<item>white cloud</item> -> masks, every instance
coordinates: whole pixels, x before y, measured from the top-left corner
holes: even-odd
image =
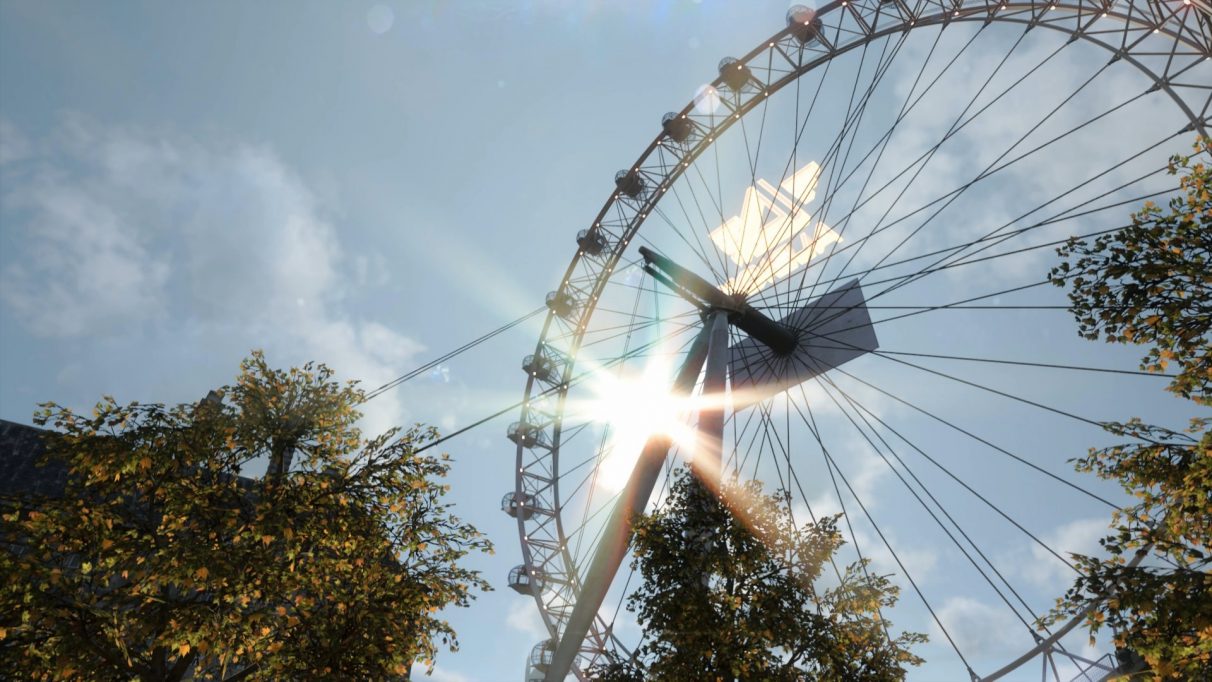
[[[0,167],[20,161],[28,157],[32,150],[29,141],[16,126],[6,119],[0,117]]]
[[[939,553],[933,549],[901,540],[894,533],[884,532],[892,549],[876,536],[859,531],[856,534],[865,557],[871,560],[871,573],[895,576],[892,581],[903,588],[910,587],[903,577],[906,572],[916,582],[920,584],[930,578],[939,559]],[[893,551],[897,554],[894,558]]]
[[[96,199],[43,180],[27,187],[18,205],[34,214],[27,226],[30,242],[25,257],[6,264],[0,274],[0,294],[37,336],[82,336],[95,330],[109,331],[124,324],[163,314],[165,302],[158,292],[165,286],[169,273],[169,264],[149,250],[145,240]]]
[[[1057,136],[1061,138],[972,187],[917,235],[906,249],[930,250],[964,242],[987,233],[1020,216],[1025,207],[1040,205],[1106,168],[1110,174],[1013,225],[1019,228],[1075,205],[1157,166],[1168,152],[1159,149],[1138,161],[1124,162],[1128,155],[1158,141],[1161,132],[1186,123],[1165,93],[1154,93],[1100,120],[1081,126],[1147,89],[1152,83],[1127,63],[1106,69],[1106,51],[1081,42],[1050,57],[1066,38],[1055,32],[1033,32],[1002,60],[1019,36],[1018,30],[986,30],[982,27],[955,25],[938,37],[927,31],[908,40],[893,69],[893,102],[919,95],[949,60],[938,56],[956,53],[977,29],[984,32],[979,49],[971,49],[947,68],[947,74],[920,100],[900,125],[877,170],[875,188],[908,166],[945,136],[957,119],[968,121],[937,151],[884,223],[888,223],[961,186],[989,168],[1003,165]],[[1051,262],[1051,248],[987,261],[980,266],[983,277],[992,284],[1021,283],[1026,275],[1040,276]],[[1017,236],[991,253],[1048,241],[1083,231],[1087,219],[1076,219]],[[913,174],[911,169],[866,207],[859,222],[878,219]],[[908,220],[886,237],[893,245],[933,209]],[[884,242],[873,240],[865,255],[882,254]],[[1100,75],[1077,96],[1066,101],[1095,72]],[[924,62],[930,66],[922,79],[913,77]],[[1136,196],[1148,183],[1132,187],[1125,196]],[[986,87],[986,80],[996,72],[995,81]],[[1046,66],[1026,74],[1047,60]]]
[[[0,266],[0,298],[35,336],[100,339],[154,329],[190,332],[219,343],[234,340],[286,354],[290,363],[314,359],[328,364],[342,377],[360,379],[370,389],[402,373],[423,346],[379,322],[342,313],[353,287],[384,282],[387,272],[380,257],[351,257],[344,253],[330,212],[297,174],[269,149],[245,144],[208,144],[177,134],[105,127],[79,117],[69,117],[41,144],[32,147],[11,124],[4,123],[5,157],[39,151],[20,177],[7,178],[1,199],[7,231],[15,244]],[[366,406],[364,426],[372,434],[398,422],[404,413],[398,398],[388,395]]]
[[[879,496],[875,494],[878,486],[891,472],[886,462],[875,453],[869,444],[856,436],[839,440],[829,447],[830,457],[845,477],[845,482],[838,476],[838,487],[843,499],[839,501],[837,492],[831,487],[824,487],[815,498],[807,501],[817,518],[842,513],[844,501],[846,511],[856,518],[862,517],[862,512],[854,501],[854,496],[860,499],[869,511],[878,507]],[[809,516],[805,513],[796,517],[805,519]],[[822,476],[829,476],[822,471]]]
[[[965,655],[975,659],[1003,657],[1021,653],[1031,646],[1032,641],[1024,626],[1004,606],[1000,608],[969,597],[953,597],[945,600],[937,612],[938,617],[955,644]],[[937,623],[931,622],[929,636],[932,642],[946,642],[946,638]]]
[[[1035,646],[1035,640],[1026,627],[1002,603],[987,603],[967,596],[947,598],[936,612],[955,644],[979,671],[986,673],[1017,658]],[[1053,650],[1052,661],[1058,672],[1056,679],[1067,680],[1088,679],[1081,675],[1087,670],[1091,679],[1101,679],[1104,673],[1084,661],[1097,661],[1114,649],[1106,640],[1105,628],[1092,646],[1087,631],[1079,628],[1061,639]],[[946,638],[936,622],[931,621],[928,634],[932,644],[947,647]],[[1041,661],[1038,656],[1019,667],[1017,674],[1030,671],[1037,675]],[[1046,679],[1054,679],[1050,673]]]
[[[1041,540],[1069,562],[1071,553],[1098,556],[1105,555],[1097,541],[1109,533],[1109,518],[1093,518],[1077,520],[1064,524],[1041,536]],[[1028,549],[1020,553],[1031,558],[1009,565],[1020,565],[1022,575],[1033,584],[1055,594],[1059,594],[1072,583],[1077,574],[1039,544],[1031,543]]]
[[[505,621],[507,626],[524,634],[529,638],[538,641],[547,639],[549,635],[538,612],[533,599],[513,599],[507,612]]]
[[[376,253],[369,256],[357,256],[353,260],[355,280],[359,286],[383,286],[389,281],[390,277],[387,267],[386,259],[380,254]]]
[[[437,682],[471,682],[471,678],[464,675],[446,670],[436,665],[431,673],[427,673],[425,666],[418,663],[414,663],[411,669],[410,674],[412,679],[428,679]]]

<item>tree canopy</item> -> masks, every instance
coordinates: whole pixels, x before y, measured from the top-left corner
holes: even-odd
[[[1114,513],[1114,533],[1100,541],[1109,558],[1075,556],[1081,575],[1047,619],[1051,622],[1085,613],[1090,635],[1109,625],[1116,646],[1137,653],[1147,665],[1146,675],[1166,679],[1195,679],[1212,667],[1212,424],[1211,418],[1195,418],[1185,432],[1145,424],[1138,419],[1103,425],[1109,432],[1132,441],[1092,450],[1076,462],[1078,470],[1119,482],[1138,502]],[[1067,261],[1050,273],[1054,284],[1068,287],[1080,333],[1087,338],[1148,346],[1142,368],[1156,372],[1175,369],[1169,391],[1203,405],[1212,405],[1208,389],[1212,374],[1212,174],[1206,159],[1212,148],[1207,137],[1195,144],[1196,155],[1171,159],[1169,172],[1180,177],[1180,190],[1165,212],[1150,203],[1132,217],[1132,225],[1088,243],[1073,241],[1058,251]],[[1132,560],[1142,553],[1154,560],[1134,566]]]
[[[868,575],[863,564],[853,564],[836,577],[837,586],[819,590],[816,583],[843,540],[833,517],[797,527],[780,497],[764,495],[759,482],[723,482],[719,498],[683,469],[674,475],[666,505],[637,521],[633,532],[634,563],[643,582],[626,603],[644,628],[644,642],[631,661],[611,661],[594,672],[600,680],[804,680],[808,679],[903,680],[906,666],[922,662],[908,648],[926,637],[908,632],[892,638],[880,611],[896,602],[897,590],[885,576]]]
[[[1114,533],[1100,541],[1109,558],[1075,555],[1079,576],[1048,620],[1052,622],[1090,610],[1085,620],[1092,635],[1105,625],[1110,628],[1115,646],[1138,653],[1148,665],[1149,673],[1163,679],[1194,679],[1212,663],[1212,490],[1212,419],[1195,419],[1188,434],[1143,424],[1138,420],[1106,426],[1110,431],[1136,440],[1092,451],[1078,462],[1078,469],[1120,482],[1122,487],[1141,502],[1114,513]],[[1130,564],[1139,551],[1147,553],[1154,561],[1134,566]]]
[[[1168,203],[1167,211],[1148,201],[1125,228],[1096,237],[1092,242],[1073,239],[1057,251],[1063,262],[1049,273],[1052,284],[1069,288],[1068,296],[1082,336],[1094,340],[1147,345],[1148,351],[1140,367],[1153,372],[1177,371],[1168,390],[1204,405],[1212,405],[1209,387],[1212,382],[1212,182],[1212,168],[1207,165],[1212,148],[1212,140],[1201,138],[1194,146],[1195,155],[1172,157],[1167,172],[1179,177],[1179,192]]]
[[[6,542],[0,558],[0,652],[3,668],[33,679],[384,679],[407,677],[413,662],[431,663],[439,647],[457,648],[456,632],[437,613],[446,606],[466,606],[487,583],[459,563],[469,552],[490,551],[490,543],[442,502],[449,459],[417,452],[437,434],[429,428],[394,429],[365,443],[355,425],[363,393],[353,384],[338,384],[323,364],[283,371],[271,369],[259,352],[244,361],[237,382],[196,405],[119,404],[107,396],[88,417],[48,402],[35,419],[58,429],[48,434],[46,456],[64,461],[71,470],[64,496],[28,499],[4,513],[0,533]],[[258,481],[240,476],[242,472],[268,460],[268,474]]]

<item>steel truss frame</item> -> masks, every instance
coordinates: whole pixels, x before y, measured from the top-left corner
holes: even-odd
[[[560,512],[559,459],[563,411],[570,386],[577,381],[574,362],[601,292],[645,219],[688,166],[711,146],[715,139],[768,97],[825,62],[879,38],[918,28],[962,22],[999,22],[1060,31],[1106,49],[1112,59],[1131,63],[1171,98],[1190,122],[1186,130],[1206,134],[1212,125],[1212,84],[1195,82],[1188,77],[1196,64],[1212,58],[1212,11],[1207,0],[1148,0],[999,2],[991,0],[834,0],[816,12],[822,24],[814,39],[801,43],[791,27],[780,31],[733,63],[747,68],[750,77],[738,91],[730,90],[721,76],[711,85],[736,96],[719,98],[721,113],[699,114],[691,101],[676,116],[690,123],[689,132],[680,142],[664,131],[653,140],[629,169],[620,172],[616,188],[583,236],[557,290],[549,298],[549,311],[534,353],[551,361],[551,371],[541,375],[528,371],[521,416],[509,432],[516,445],[515,494],[530,496],[531,513],[516,518],[524,565],[543,574],[543,587],[533,595],[552,641],[558,641],[581,591]],[[573,671],[578,676],[612,646],[624,648],[600,617],[591,626]],[[519,428],[530,437],[517,437]]]

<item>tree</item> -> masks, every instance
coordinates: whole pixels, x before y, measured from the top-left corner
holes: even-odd
[[[647,637],[633,660],[609,662],[594,672],[600,680],[802,680],[806,679],[901,680],[907,666],[922,662],[907,649],[926,637],[909,632],[891,639],[879,610],[895,603],[897,590],[884,576],[868,576],[862,563],[849,566],[836,587],[821,591],[814,586],[823,569],[843,542],[834,517],[797,527],[778,496],[763,495],[760,482],[724,482],[718,498],[688,472],[675,473],[666,506],[638,520],[633,531],[634,563],[644,582],[627,601],[628,610],[636,613]]]
[[[1138,419],[1103,425],[1110,432],[1133,441],[1091,451],[1076,462],[1078,470],[1117,481],[1139,502],[1113,514],[1114,533],[1100,541],[1109,558],[1074,555],[1081,574],[1046,620],[1052,622],[1084,613],[1092,637],[1103,625],[1110,626],[1116,646],[1139,655],[1148,668],[1143,675],[1165,679],[1198,679],[1212,664],[1212,455],[1212,418],[1195,418],[1185,433],[1145,424]],[[1177,368],[1168,390],[1203,405],[1212,405],[1209,384],[1212,379],[1212,212],[1212,168],[1189,157],[1173,157],[1168,170],[1180,176],[1180,195],[1170,201],[1168,213],[1149,203],[1133,217],[1132,225],[1088,243],[1072,241],[1057,251],[1067,260],[1049,274],[1054,284],[1072,286],[1069,295],[1081,334],[1087,338],[1150,346],[1141,367],[1156,372]],[[1209,154],[1211,142],[1205,137],[1195,145],[1196,156]],[[1132,564],[1139,555],[1162,560],[1162,565]]]
[[[1064,260],[1048,277],[1055,286],[1070,287],[1068,296],[1082,336],[1092,340],[1149,345],[1149,350],[1141,365],[1144,370],[1163,373],[1173,362],[1178,370],[1168,390],[1204,405],[1212,405],[1209,386],[1212,381],[1212,184],[1212,166],[1191,159],[1212,154],[1212,140],[1202,137],[1195,145],[1195,156],[1174,156],[1169,163],[1168,173],[1180,176],[1180,194],[1170,200],[1168,213],[1149,201],[1133,218],[1130,226],[1098,237],[1092,242],[1072,239],[1057,252]]]
[[[1126,491],[1140,499],[1139,503],[1114,513],[1115,533],[1099,541],[1109,558],[1074,555],[1080,574],[1048,620],[1052,622],[1090,610],[1085,620],[1092,637],[1104,624],[1111,629],[1115,646],[1136,652],[1147,662],[1151,674],[1163,679],[1194,680],[1212,664],[1212,522],[1212,431],[1207,430],[1212,419],[1194,419],[1189,433],[1203,433],[1198,437],[1144,424],[1134,419],[1125,424],[1110,424],[1105,428],[1118,435],[1136,438],[1135,442],[1094,450],[1077,462],[1078,471],[1093,472],[1105,479],[1118,479]],[[1165,561],[1169,566],[1129,565],[1141,550]]]
[[[458,562],[471,551],[490,551],[490,543],[443,504],[448,458],[423,455],[417,451],[437,436],[431,428],[395,429],[364,443],[355,424],[363,394],[354,384],[338,385],[324,364],[283,371],[270,369],[259,352],[244,361],[237,383],[197,405],[119,404],[107,396],[88,418],[52,403],[43,404],[36,423],[52,423],[61,432],[48,434],[46,456],[66,462],[71,473],[63,497],[32,500],[4,516],[0,532],[6,541],[0,560],[0,652],[3,668],[33,679],[406,679],[413,662],[431,662],[440,646],[457,649],[456,632],[436,613],[445,606],[466,606],[486,582]],[[258,482],[239,475],[254,460],[272,463],[267,476]]]

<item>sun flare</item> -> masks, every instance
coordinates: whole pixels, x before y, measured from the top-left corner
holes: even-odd
[[[596,374],[590,384],[591,396],[580,406],[585,416],[604,427],[606,436],[595,483],[602,490],[615,493],[624,487],[647,440],[653,435],[665,435],[684,448],[693,447],[696,432],[687,421],[695,408],[690,397],[674,395],[671,390],[673,371],[668,363],[653,359],[639,371],[618,373],[604,370]]]

